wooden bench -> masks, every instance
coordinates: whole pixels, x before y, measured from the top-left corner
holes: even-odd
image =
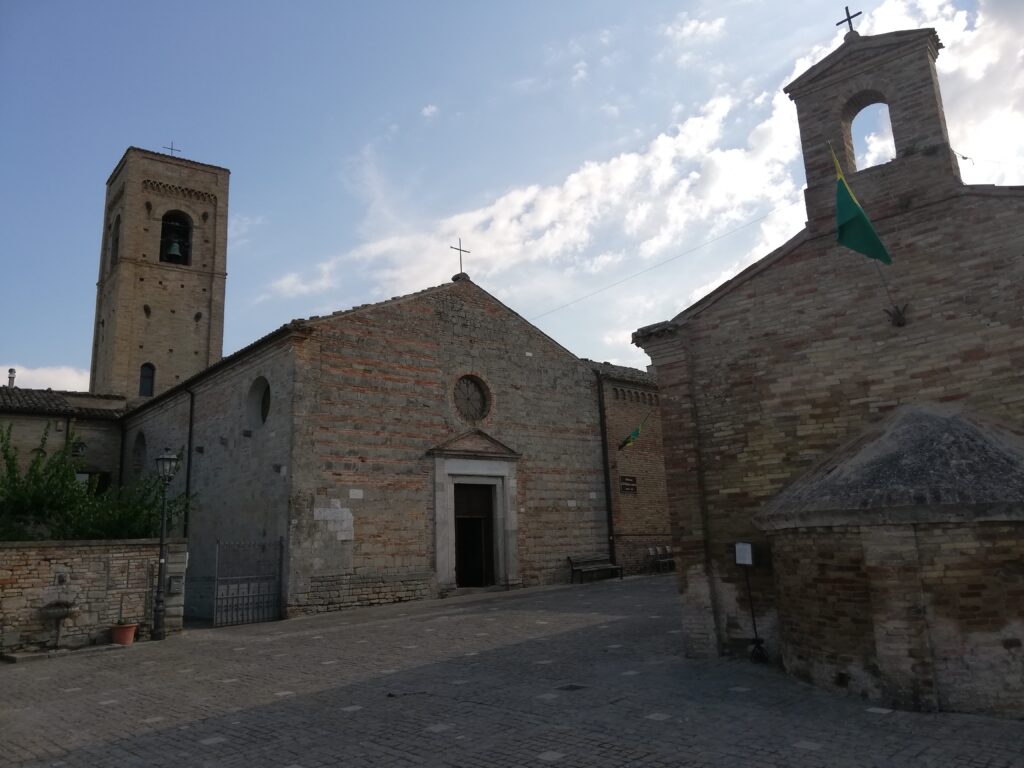
[[[581,582],[585,573],[617,572],[621,581],[622,577],[622,567],[611,562],[607,555],[598,553],[568,557],[571,573],[570,583],[574,583],[576,574],[579,573]]]

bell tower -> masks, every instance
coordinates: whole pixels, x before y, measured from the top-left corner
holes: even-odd
[[[127,150],[107,181],[97,294],[90,381],[91,393],[124,395],[132,406],[160,393],[217,362],[222,356],[224,299],[225,295],[228,186],[230,172],[226,169],[132,147]]]
[[[934,29],[920,29],[865,36],[855,31],[847,32],[843,44],[784,88],[797,107],[807,185],[805,196],[810,230],[820,233],[834,227],[835,174],[831,146],[859,200],[875,221],[955,194],[962,184],[956,157],[949,144],[935,64],[942,45]],[[855,116],[864,108],[875,103],[888,105],[896,156],[891,162],[861,170],[856,169],[851,128]]]

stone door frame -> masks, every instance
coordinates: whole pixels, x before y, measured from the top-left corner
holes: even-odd
[[[508,459],[482,459],[435,456],[435,567],[439,592],[444,593],[456,590],[455,559],[455,484],[490,485],[494,487],[494,531],[495,559],[494,576],[496,585],[510,588],[521,585],[518,551],[518,518],[516,506],[516,462]]]

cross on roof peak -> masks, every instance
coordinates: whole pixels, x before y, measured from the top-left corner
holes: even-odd
[[[450,246],[450,249],[455,250],[459,252],[459,273],[462,275],[463,271],[462,254],[470,254],[470,251],[462,248],[461,238],[460,236],[458,247],[454,246]]]
[[[848,25],[850,32],[854,31],[852,20],[863,13],[859,11],[851,15],[848,6],[844,6],[845,12],[845,18],[836,23],[837,28],[845,23]]]

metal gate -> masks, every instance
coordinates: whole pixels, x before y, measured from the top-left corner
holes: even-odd
[[[213,626],[225,626],[278,620],[281,616],[281,578],[284,542],[282,538],[275,542],[226,542],[218,540],[216,552]]]

